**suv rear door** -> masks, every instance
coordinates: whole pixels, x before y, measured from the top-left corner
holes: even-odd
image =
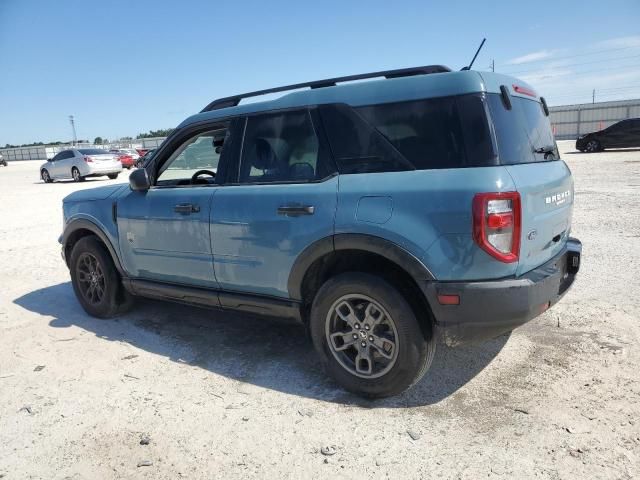
[[[559,159],[559,153],[551,129],[549,119],[545,116],[541,103],[534,99],[513,95],[511,99],[512,107],[510,111],[506,109],[499,95],[489,94],[488,101],[496,135],[500,163],[504,165],[512,178],[521,197],[522,218],[520,252],[516,275],[521,275],[539,266],[549,260],[561,251],[570,233],[573,202],[573,182],[570,171],[564,162]]]
[[[319,123],[315,112],[306,108],[253,115],[245,119],[245,131],[240,158],[229,184],[220,188],[214,198],[211,213],[212,246],[216,278],[223,290],[288,298],[288,278],[293,264],[302,251],[314,242],[333,235],[338,181],[327,146],[318,130]],[[220,300],[224,305],[226,297],[221,295]]]

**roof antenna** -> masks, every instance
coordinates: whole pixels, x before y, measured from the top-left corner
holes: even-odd
[[[461,71],[470,70],[478,55],[484,44],[486,40],[486,38],[483,38],[483,39],[475,54],[473,58],[468,66],[462,68]]]

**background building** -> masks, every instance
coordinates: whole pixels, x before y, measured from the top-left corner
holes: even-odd
[[[640,118],[640,99],[628,100],[569,105],[550,107],[550,119],[556,140],[576,139],[578,136],[605,128],[619,121],[630,118]]]

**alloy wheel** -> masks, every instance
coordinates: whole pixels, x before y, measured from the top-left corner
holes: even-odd
[[[362,378],[378,378],[388,373],[395,364],[398,356],[398,335],[395,323],[390,315],[380,304],[370,297],[359,294],[350,294],[339,298],[330,308],[326,318],[325,329],[326,339],[332,354],[341,366],[352,374]]]
[[[72,170],[72,174],[74,181],[78,182],[80,179],[80,174],[78,169],[75,168]]]
[[[76,270],[79,289],[85,300],[89,303],[93,305],[99,304],[104,297],[106,286],[104,273],[100,264],[96,257],[90,253],[86,252],[80,255],[77,262]]]
[[[595,140],[590,140],[586,145],[586,151],[589,152],[594,152],[598,151],[599,147],[599,143]]]

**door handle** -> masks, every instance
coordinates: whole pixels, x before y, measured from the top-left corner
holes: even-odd
[[[196,213],[200,212],[200,208],[198,205],[188,204],[184,203],[186,204],[181,204],[175,205],[174,210],[177,213],[187,214]]]
[[[278,207],[277,212],[279,215],[292,216],[309,215],[313,215],[315,211],[315,206],[293,205],[283,206]]]

